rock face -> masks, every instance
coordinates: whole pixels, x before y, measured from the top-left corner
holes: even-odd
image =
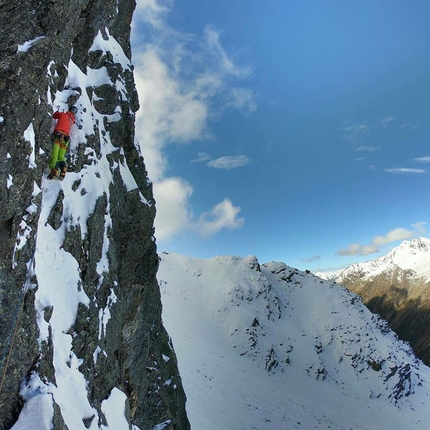
[[[161,300],[156,276],[158,263],[153,227],[155,208],[151,187],[134,133],[135,113],[139,106],[133,78],[129,37],[135,2],[131,0],[72,0],[65,2],[30,0],[0,3],[0,361],[0,429],[9,429],[19,420],[26,420],[36,407],[56,429],[145,429],[162,428],[189,429],[185,408],[185,399],[174,351],[161,321]],[[63,182],[46,180],[44,170],[47,166],[51,148],[52,112],[72,105],[78,106],[77,123],[72,130],[68,175]],[[113,417],[123,416],[121,427]]]
[[[340,284],[359,295],[372,312],[379,314],[387,320],[391,328],[404,340],[409,341],[415,352],[426,364],[430,366],[430,240],[425,238],[418,238],[409,241],[405,241],[386,255],[365,263],[355,264],[338,273],[331,274],[330,278]]]

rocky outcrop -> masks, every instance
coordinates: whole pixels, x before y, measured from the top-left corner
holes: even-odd
[[[25,409],[25,402],[39,393],[48,394],[52,401],[52,420],[55,429],[113,428],[106,411],[106,402],[116,397],[123,399],[123,409],[117,412],[124,415],[128,427],[143,430],[158,428],[189,429],[185,408],[185,399],[174,351],[161,321],[161,300],[156,276],[158,263],[153,227],[155,212],[152,190],[134,134],[135,113],[139,107],[130,60],[130,25],[135,5],[133,0],[71,0],[66,2],[31,0],[12,2],[0,2],[0,360],[2,383],[0,389],[0,429],[10,429]],[[75,104],[78,108],[77,122],[72,135],[70,171],[63,183],[47,182],[44,174],[51,148],[50,135],[53,111]],[[73,385],[79,377],[85,382],[85,412],[73,411],[74,396]],[[67,387],[62,380],[69,370],[77,377],[70,379],[70,405],[63,401],[59,393]],[[73,303],[65,303],[63,315],[59,309],[72,293],[79,296],[74,314]],[[58,356],[60,346],[68,345],[66,360]],[[64,311],[74,317],[72,323],[64,327]]]

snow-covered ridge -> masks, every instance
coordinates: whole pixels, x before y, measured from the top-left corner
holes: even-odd
[[[411,277],[419,278],[425,281],[430,281],[430,239],[421,237],[410,240],[406,240],[385,255],[363,263],[356,263],[342,270],[327,273],[319,272],[315,274],[324,279],[335,279],[340,283],[342,279],[355,274],[359,276],[363,280],[368,280],[382,273],[392,274],[399,270],[404,271],[408,271]]]
[[[338,285],[280,263],[259,264],[255,257],[218,257],[208,260],[200,260],[173,254],[162,254],[159,272],[163,303],[163,320],[175,346],[188,401],[188,415],[193,429],[215,430],[233,428],[269,430],[281,428],[326,428],[385,429],[426,428],[424,424],[430,417],[430,370],[417,359],[408,345],[400,341],[381,319],[370,313],[357,296]],[[204,393],[211,393],[211,402],[206,402]],[[363,417],[362,410],[369,411]]]

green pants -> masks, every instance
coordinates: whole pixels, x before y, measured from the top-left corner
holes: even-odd
[[[58,168],[67,167],[65,156],[68,147],[69,141],[69,137],[64,135],[60,133],[54,133],[52,140],[53,140],[53,145],[49,165],[50,169]]]

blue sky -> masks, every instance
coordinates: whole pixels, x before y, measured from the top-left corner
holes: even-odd
[[[430,151],[429,144],[430,57],[428,53],[430,4],[426,1],[305,1],[193,0],[173,1],[139,0],[133,23],[133,60],[141,107],[137,117],[137,133],[157,201],[156,236],[159,249],[204,258],[220,255],[256,255],[261,262],[280,261],[301,269],[328,270],[377,257],[407,238],[428,235]]]

